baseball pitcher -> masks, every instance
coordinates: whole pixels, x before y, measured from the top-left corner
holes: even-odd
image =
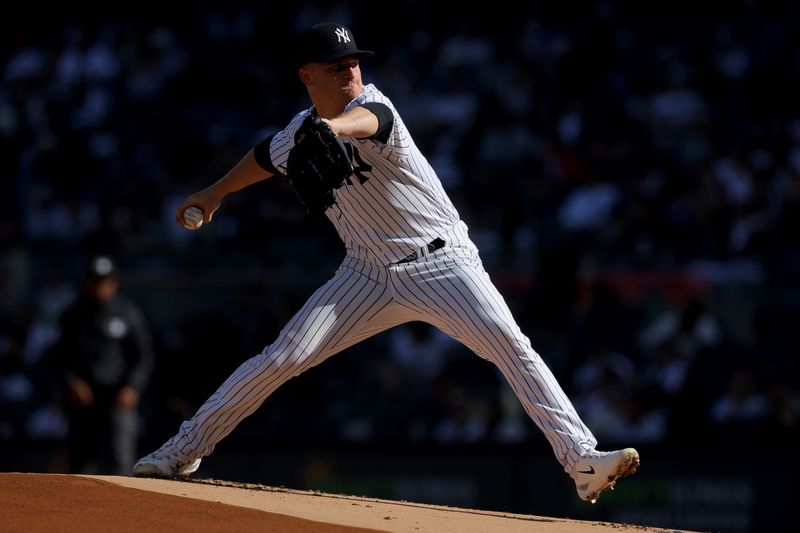
[[[428,161],[420,152],[390,99],[372,84],[363,85],[359,60],[374,53],[358,48],[350,28],[337,24],[319,23],[303,34],[299,41],[298,73],[313,105],[297,114],[285,128],[257,145],[221,179],[185,200],[176,212],[177,223],[184,224],[183,212],[190,207],[199,208],[207,225],[226,195],[277,174],[286,175],[300,203],[311,213],[325,213],[347,248],[345,258],[331,279],[319,288],[260,355],[245,361],[163,446],[138,461],[133,470],[134,476],[185,477],[197,470],[203,457],[282,384],[350,346],[387,329],[409,321],[424,321],[436,327],[498,367],[529,415],[548,440],[558,461],[574,480],[580,498],[593,502],[619,478],[634,472],[640,463],[637,451],[631,448],[609,452],[596,451],[597,443],[544,361],[533,349],[483,267],[467,228]]]

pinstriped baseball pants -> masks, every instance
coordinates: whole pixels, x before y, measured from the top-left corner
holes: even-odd
[[[405,322],[418,320],[431,324],[498,367],[528,414],[549,441],[558,460],[568,473],[579,456],[596,445],[596,439],[582,421],[554,376],[517,325],[507,305],[483,268],[474,244],[468,238],[465,225],[461,223],[447,235],[445,247],[412,262],[385,266],[374,265],[347,257],[332,278],[315,292],[279,334],[276,340],[258,355],[244,362],[198,410],[194,416],[182,424],[174,442],[190,459],[210,455],[216,444],[227,435],[246,417],[251,414],[282,384],[335,354],[373,335]]]

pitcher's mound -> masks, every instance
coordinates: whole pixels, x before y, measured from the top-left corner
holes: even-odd
[[[6,473],[0,475],[0,501],[5,502],[0,511],[0,523],[4,532],[47,533],[54,531],[157,533],[247,532],[304,533],[356,533],[365,531],[459,533],[473,532],[490,533],[582,532],[667,531],[657,528],[551,518],[328,494],[214,480],[177,481],[111,476],[90,476]]]

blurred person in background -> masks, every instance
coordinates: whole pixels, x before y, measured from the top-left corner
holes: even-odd
[[[116,265],[110,257],[101,255],[91,258],[84,277],[80,296],[60,317],[60,336],[50,352],[59,384],[62,388],[69,427],[67,443],[69,471],[75,473],[127,474],[132,466],[137,452],[138,434],[138,410],[141,393],[150,380],[154,360],[151,335],[141,310],[134,302],[119,294],[119,281]]]

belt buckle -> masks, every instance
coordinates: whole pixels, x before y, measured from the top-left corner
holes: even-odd
[[[419,257],[418,256],[417,252],[413,252],[401,260],[396,262],[399,264],[410,262],[415,260]]]
[[[444,239],[438,237],[426,245],[428,254],[444,247],[445,243]]]
[[[416,260],[420,257],[431,253],[444,247],[446,243],[445,240],[439,237],[435,239],[420,249],[419,252],[415,251],[410,254],[404,258],[396,262],[395,264],[401,264],[411,262]]]

